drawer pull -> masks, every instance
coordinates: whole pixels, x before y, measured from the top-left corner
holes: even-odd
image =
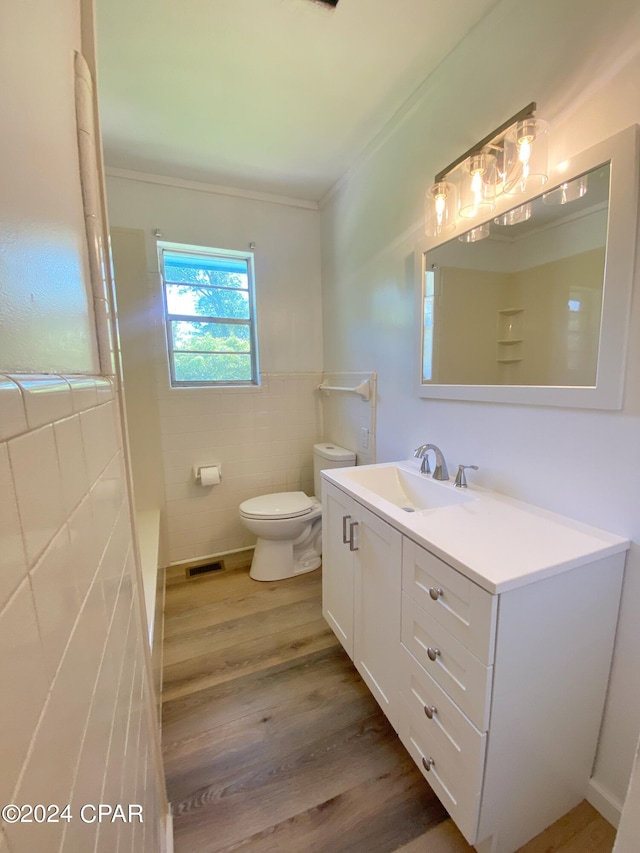
[[[349,544],[349,540],[347,536],[347,532],[346,528],[347,526],[347,522],[351,517],[350,515],[346,515],[342,517],[342,538],[343,544]]]
[[[436,661],[437,657],[440,656],[441,652],[438,648],[429,647],[428,646],[427,651],[428,656],[431,661]]]
[[[349,522],[349,538],[348,542],[350,551],[356,551],[360,549],[355,545],[354,540],[354,529],[358,526],[359,522]]]
[[[435,763],[434,759],[430,757],[428,758],[423,757],[422,760],[422,764],[426,772],[429,772],[431,768],[435,765]]]
[[[433,705],[429,706],[424,705],[424,712],[427,717],[430,721],[437,712],[437,708]]]
[[[429,593],[430,597],[436,602],[444,593],[442,588],[429,587]]]

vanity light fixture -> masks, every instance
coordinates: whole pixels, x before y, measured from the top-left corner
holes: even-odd
[[[435,175],[433,184],[426,193],[425,206],[425,232],[427,236],[437,236],[456,227],[461,220],[485,216],[494,209],[496,197],[503,193],[514,195],[542,185],[548,180],[547,159],[548,123],[535,117],[536,103],[532,102],[493,131],[445,168]],[[526,206],[522,206],[522,218],[498,224],[514,224],[527,218],[525,211]],[[470,242],[483,238],[478,236],[471,238],[462,235],[461,239]],[[479,235],[483,229],[471,229]],[[481,236],[488,236],[488,229]]]
[[[552,191],[543,194],[542,198],[544,203],[550,205],[562,205],[579,199],[585,196],[588,190],[588,179],[586,174],[569,182],[564,183]]]

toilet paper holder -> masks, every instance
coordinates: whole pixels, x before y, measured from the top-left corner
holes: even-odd
[[[215,485],[221,482],[222,476],[221,465],[218,463],[213,463],[208,465],[194,466],[193,471],[194,478],[197,484],[202,485]]]

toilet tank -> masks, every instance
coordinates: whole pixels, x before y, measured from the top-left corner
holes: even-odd
[[[325,443],[319,443],[314,445],[314,487],[315,495],[318,500],[322,500],[321,487],[322,485],[320,471],[327,469],[349,467],[356,464],[356,453],[330,442]]]

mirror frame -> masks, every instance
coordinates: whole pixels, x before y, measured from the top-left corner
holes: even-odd
[[[633,125],[570,159],[551,168],[545,193],[564,182],[610,162],[610,193],[602,310],[596,382],[594,386],[456,385],[422,382],[424,288],[427,253],[465,232],[469,228],[458,225],[452,237],[423,239],[416,248],[416,265],[421,281],[416,289],[420,300],[416,313],[420,324],[418,338],[420,348],[414,363],[418,364],[418,395],[424,398],[565,407],[570,408],[622,409],[637,233],[639,164],[638,159],[638,125]],[[540,189],[517,197],[500,198],[491,216],[473,223],[473,227],[492,220],[496,216],[541,195]]]

